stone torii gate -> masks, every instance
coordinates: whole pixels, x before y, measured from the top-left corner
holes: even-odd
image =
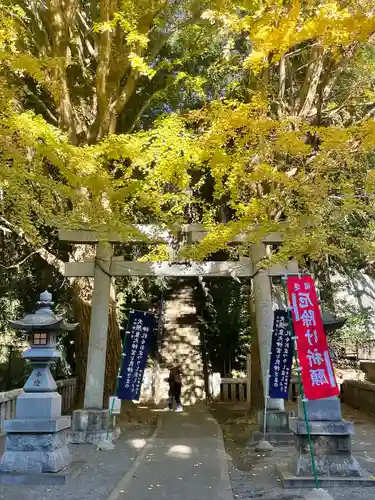
[[[113,276],[176,277],[243,277],[252,278],[253,284],[256,321],[259,343],[263,384],[264,390],[267,386],[266,381],[269,366],[270,350],[273,322],[273,305],[271,283],[271,278],[298,273],[298,265],[294,260],[285,266],[277,264],[267,269],[258,269],[257,264],[267,256],[267,245],[280,245],[283,239],[279,233],[273,233],[264,237],[261,242],[250,246],[250,258],[241,258],[237,261],[213,262],[192,262],[188,265],[163,262],[143,262],[125,261],[123,257],[113,257],[113,244],[124,242],[124,238],[116,234],[107,234],[101,237],[96,231],[78,230],[60,231],[58,239],[75,244],[90,244],[96,246],[95,258],[79,262],[69,262],[65,264],[65,277],[94,277],[94,283],[92,301],[90,331],[87,364],[86,385],[84,401],[84,410],[77,410],[73,416],[73,432],[76,436],[75,442],[96,442],[104,437],[105,426],[108,419],[107,410],[103,408],[104,381],[111,282]],[[152,237],[151,244],[165,243],[171,240],[169,233],[150,225],[138,227],[140,231]],[[181,228],[188,244],[196,243],[203,239],[207,231],[199,225],[191,225]],[[269,410],[284,411],[284,400],[270,399],[268,405]],[[230,243],[234,245],[244,243],[244,238],[240,235]],[[87,422],[95,422],[94,428],[88,428]],[[101,427],[99,420],[103,422]]]

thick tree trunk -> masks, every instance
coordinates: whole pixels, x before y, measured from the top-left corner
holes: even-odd
[[[106,358],[105,377],[103,401],[103,407],[106,408],[109,402],[109,396],[114,395],[116,384],[116,379],[121,358],[121,338],[120,331],[117,319],[116,308],[116,302],[111,297],[110,302],[110,309],[108,331],[108,336]]]

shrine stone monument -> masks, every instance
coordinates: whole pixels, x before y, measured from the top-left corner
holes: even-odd
[[[22,319],[9,322],[10,327],[27,332],[30,344],[30,348],[24,352],[23,358],[29,360],[32,366],[33,370],[16,402],[16,418],[4,421],[5,439],[5,450],[0,461],[0,483],[7,484],[13,483],[18,484],[25,482],[25,476],[35,475],[60,471],[71,463],[71,453],[67,445],[68,441],[68,432],[70,425],[70,417],[61,415],[61,397],[57,390],[56,383],[50,371],[50,364],[59,360],[61,356],[56,347],[56,339],[58,330],[73,330],[78,324],[67,324],[62,317],[55,315],[52,311],[52,295],[46,291],[40,295],[37,311],[33,314],[28,314]],[[12,481],[5,477],[7,472],[11,474]]]

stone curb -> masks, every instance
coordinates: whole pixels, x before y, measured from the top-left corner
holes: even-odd
[[[220,425],[214,417],[211,417],[215,423],[217,428],[217,442],[219,459],[221,464],[221,479],[223,483],[223,489],[220,495],[219,500],[233,500],[233,492],[229,473],[228,462],[224,443],[224,439],[222,429]]]

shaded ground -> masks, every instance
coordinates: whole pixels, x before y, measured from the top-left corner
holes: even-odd
[[[295,454],[294,446],[278,446],[273,453],[260,453],[255,451],[250,439],[253,431],[257,429],[254,419],[249,418],[244,407],[229,405],[217,404],[212,407],[212,413],[222,426],[229,467],[229,471],[234,498],[240,500],[255,498],[262,500],[299,500],[303,498],[307,491],[301,490],[284,490],[281,486],[274,471],[275,464],[287,464]],[[353,453],[359,461],[361,466],[371,474],[375,476],[375,420],[355,410],[344,406],[343,411],[345,418],[355,423],[356,433],[352,441]],[[375,488],[335,488],[335,491],[329,491],[335,500],[375,500]]]
[[[106,500],[125,473],[132,468],[137,456],[146,444],[148,439],[154,431],[157,414],[147,409],[138,409],[132,412],[126,412],[117,423],[121,430],[121,436],[116,442],[115,451],[97,451],[94,445],[71,445],[73,460],[79,473],[77,477],[69,479],[65,486],[14,486],[0,487],[0,500]]]

